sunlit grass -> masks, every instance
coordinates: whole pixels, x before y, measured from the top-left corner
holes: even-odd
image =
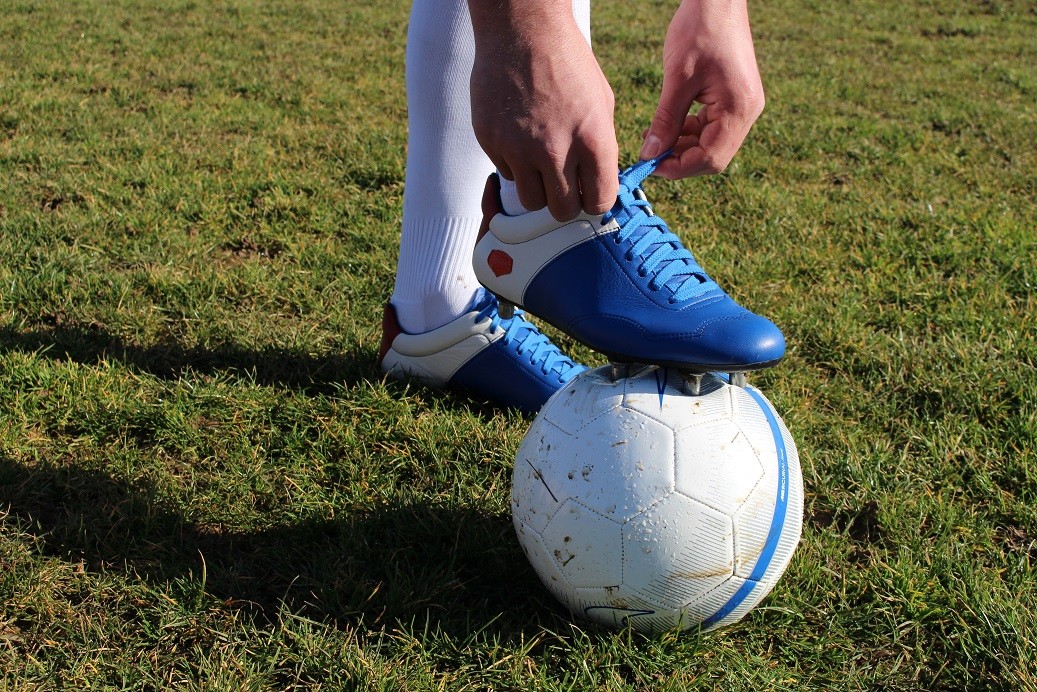
[[[707,179],[645,184],[657,207],[725,288],[785,329],[791,350],[783,365],[753,378],[778,407],[799,443],[808,495],[803,544],[774,593],[742,623],[714,635],[647,638],[574,625],[536,580],[513,536],[508,507],[511,461],[529,419],[455,396],[382,380],[375,363],[381,305],[391,290],[401,209],[406,133],[403,65],[407,3],[21,1],[0,11],[0,664],[5,687],[226,688],[495,689],[1035,689],[1037,593],[1037,343],[1036,15],[1028,2],[785,3],[751,8],[769,106],[727,173]],[[595,46],[614,87],[624,160],[630,162],[655,103],[667,4],[595,3]]]

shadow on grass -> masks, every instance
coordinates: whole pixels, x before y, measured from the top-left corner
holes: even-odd
[[[196,373],[207,375],[225,374],[244,378],[261,386],[280,386],[312,394],[331,394],[363,380],[379,380],[385,377],[378,367],[374,354],[360,344],[354,344],[341,353],[314,355],[299,350],[271,347],[255,350],[228,343],[211,348],[198,346],[188,347],[174,341],[164,341],[145,346],[130,343],[96,325],[60,325],[27,330],[0,327],[0,353],[9,352],[33,353],[56,360],[69,360],[86,365],[95,365],[106,360],[116,360],[140,372],[165,380],[174,380]],[[503,411],[499,406],[461,391],[430,389],[413,383],[390,381],[386,383],[395,397],[404,397],[416,386],[425,397],[453,411],[468,410],[483,418],[491,418]]]
[[[492,621],[490,632],[507,636],[540,632],[539,619],[561,613],[538,581],[517,544],[508,516],[491,516],[472,508],[425,501],[376,507],[330,519],[303,519],[249,531],[190,522],[155,488],[145,482],[127,481],[104,471],[48,462],[30,468],[0,455],[0,507],[19,528],[38,538],[44,554],[82,565],[89,571],[124,574],[162,592],[185,595],[203,581],[206,594],[263,622],[275,622],[283,610],[341,626],[360,624],[371,629],[416,621],[462,637]],[[294,388],[310,393],[340,391],[340,386],[380,376],[371,353],[357,344],[341,355],[316,356],[277,347],[255,351],[228,343],[211,349],[166,342],[145,346],[131,344],[99,327],[62,324],[23,330],[0,326],[0,352],[20,352],[89,365],[115,360],[157,378],[173,380],[196,373],[239,375],[259,384]],[[448,408],[465,408],[489,418],[499,413],[493,407],[446,392],[423,389],[422,397]],[[413,385],[393,382],[386,384],[405,397]]]
[[[560,615],[558,607],[538,582],[512,534],[510,519],[462,507],[427,503],[383,506],[329,520],[306,520],[254,531],[227,531],[218,526],[200,526],[187,521],[164,505],[154,488],[129,483],[101,472],[70,467],[29,468],[0,456],[0,509],[6,509],[21,531],[37,536],[45,554],[82,565],[89,571],[122,573],[144,581],[160,592],[186,596],[201,583],[204,569],[204,591],[227,606],[246,610],[260,623],[275,622],[283,610],[340,626],[359,625],[371,629],[414,621],[462,638],[482,627],[505,637],[538,633],[545,623],[540,620]]]
[[[344,384],[350,384],[371,376],[376,370],[372,355],[358,344],[341,353],[322,355],[314,355],[295,349],[268,347],[256,350],[229,343],[220,344],[214,347],[186,346],[174,341],[163,341],[146,346],[131,343],[95,325],[59,324],[25,331],[6,327],[0,328],[0,352],[11,351],[34,353],[57,360],[70,360],[91,366],[105,360],[116,360],[160,379],[177,379],[192,372],[206,374],[225,373],[246,377],[261,385],[275,385],[317,393],[327,393]]]

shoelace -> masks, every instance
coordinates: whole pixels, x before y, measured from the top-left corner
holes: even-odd
[[[585,368],[563,354],[556,345],[533,324],[524,318],[522,310],[516,309],[512,318],[508,319],[501,317],[498,311],[498,302],[492,294],[487,293],[485,303],[478,313],[476,322],[489,318],[493,329],[501,328],[506,331],[502,339],[521,356],[528,356],[529,361],[534,367],[538,366],[544,375],[553,372],[561,383],[565,384]]]
[[[614,241],[618,244],[628,241],[631,245],[624,254],[628,262],[640,261],[637,271],[640,277],[650,277],[648,284],[650,290],[657,291],[664,287],[672,293],[667,302],[674,304],[719,288],[696,261],[691,252],[684,248],[679,238],[669,230],[665,222],[654,214],[640,186],[669,152],[659,157],[637,163],[620,173],[618,199],[613,208],[602,217],[603,225],[615,218],[621,228]]]

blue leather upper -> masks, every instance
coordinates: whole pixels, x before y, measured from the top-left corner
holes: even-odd
[[[535,414],[553,393],[586,368],[566,356],[517,309],[511,318],[502,318],[497,300],[491,293],[481,291],[472,307],[479,310],[478,321],[489,318],[492,330],[504,330],[502,335],[477,353],[456,371],[450,380],[450,384],[467,389],[495,402],[518,408]]]
[[[784,356],[785,342],[782,333],[772,322],[741,307],[710,279],[659,217],[654,216],[638,185],[656,166],[656,160],[639,163],[620,174],[620,199],[605,219],[615,218],[621,228],[572,247],[538,272],[524,293],[523,307],[612,359],[670,365],[701,371],[754,369],[772,365]]]
[[[785,344],[783,335],[773,323],[744,309],[720,289],[671,306],[660,291],[651,291],[623,259],[618,257],[612,233],[574,247],[541,270],[525,292],[525,307],[570,335],[613,359],[682,366],[704,370],[736,370],[773,363],[784,355]]]
[[[459,369],[449,383],[477,393],[491,401],[503,403],[533,414],[537,413],[546,401],[564,384],[557,372],[549,371],[545,374],[540,367],[530,363],[519,354],[502,338],[480,351]]]

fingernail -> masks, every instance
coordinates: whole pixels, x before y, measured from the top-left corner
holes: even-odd
[[[661,153],[662,146],[659,138],[655,135],[650,133],[645,140],[640,152],[640,159],[645,160],[654,158]]]

